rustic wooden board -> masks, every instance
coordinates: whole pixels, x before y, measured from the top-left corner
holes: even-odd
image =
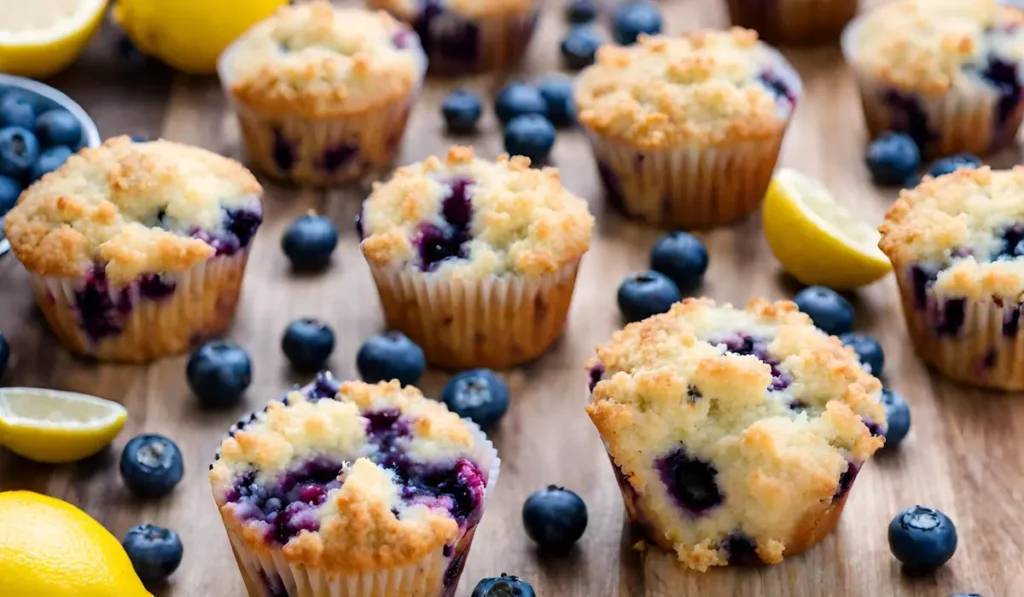
[[[972,591],[995,597],[1021,594],[1013,580],[1024,558],[1024,514],[1019,506],[1024,488],[1024,466],[1017,440],[1024,431],[1024,400],[954,386],[929,374],[910,350],[891,278],[856,294],[859,328],[878,334],[886,350],[888,384],[906,396],[913,408],[913,432],[900,450],[878,456],[859,478],[839,530],[816,549],[771,568],[688,573],[676,568],[671,557],[652,548],[641,554],[631,548],[636,539],[624,523],[620,497],[596,433],[584,413],[585,358],[620,325],[614,299],[616,282],[630,271],[645,267],[648,249],[659,233],[606,210],[592,160],[582,135],[570,131],[559,135],[553,158],[569,188],[588,199],[600,225],[581,273],[567,335],[540,362],[507,374],[515,402],[495,438],[505,464],[495,499],[482,525],[459,592],[467,597],[478,578],[506,571],[528,578],[542,596],[762,595],[767,596],[881,595],[935,597]],[[327,320],[340,336],[330,367],[342,379],[355,376],[354,356],[360,342],[383,325],[377,299],[351,224],[366,188],[325,192],[268,185],[265,223],[255,243],[240,313],[231,337],[249,349],[255,361],[255,379],[245,404],[229,412],[204,412],[186,388],[183,356],[147,366],[99,365],[74,359],[58,346],[33,305],[24,271],[9,257],[0,262],[0,327],[13,345],[14,362],[4,384],[47,386],[90,393],[122,402],[130,411],[128,426],[109,451],[85,462],[63,467],[39,466],[0,450],[0,490],[24,487],[79,504],[119,536],[134,524],[150,521],[178,529],[185,544],[185,562],[159,596],[190,597],[237,597],[245,594],[212,501],[205,471],[217,443],[232,421],[303,380],[292,375],[278,347],[286,322],[307,314]],[[236,128],[215,80],[186,77],[117,58],[114,32],[107,28],[73,69],[52,81],[89,109],[104,135],[123,133],[163,136],[241,158]],[[894,195],[871,187],[861,161],[865,135],[853,84],[836,47],[788,53],[805,79],[806,95],[786,142],[782,162],[823,178],[854,213],[877,223]],[[705,235],[712,264],[702,293],[742,305],[752,297],[789,298],[796,290],[769,254],[757,218]],[[951,563],[931,578],[905,579],[887,550],[885,530],[894,513],[916,502],[944,509],[958,524],[961,548]],[[591,523],[579,547],[566,558],[538,557],[521,527],[520,507],[528,494],[551,482],[579,491],[589,506]],[[150,503],[131,498],[118,479],[116,460],[125,441],[140,432],[162,432],[174,438],[184,451],[187,477],[171,497]],[[285,224],[311,208],[332,216],[343,230],[333,269],[323,276],[292,276],[278,245]],[[502,80],[485,76],[471,81],[431,81],[414,114],[401,161],[415,161],[449,146],[437,108],[448,89],[466,84],[490,95]],[[724,10],[717,0],[663,1],[669,32],[726,24]],[[529,77],[557,68],[557,41],[564,28],[553,0],[527,62]],[[499,126],[489,114],[478,138],[458,140],[491,157],[501,151]],[[431,371],[422,386],[436,397],[445,376]],[[993,161],[1003,165],[1020,161],[1014,151]]]

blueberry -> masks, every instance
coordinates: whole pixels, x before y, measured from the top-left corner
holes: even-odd
[[[516,117],[529,114],[546,115],[547,105],[539,90],[533,86],[520,82],[514,82],[503,88],[495,99],[495,112],[502,123],[506,123]]]
[[[306,318],[293,321],[288,325],[282,339],[282,350],[295,369],[301,371],[316,371],[323,367],[333,351],[335,346],[335,336],[331,328],[321,321]]]
[[[76,149],[81,145],[82,134],[82,123],[65,109],[54,109],[47,111],[40,115],[35,124],[34,131],[41,144],[48,147],[61,145]]]
[[[523,523],[528,535],[543,550],[555,552],[566,552],[583,536],[587,526],[588,516],[586,504],[575,492],[552,485],[531,495],[524,504],[522,514]]]
[[[899,445],[908,434],[911,423],[911,414],[909,406],[902,396],[887,389],[883,389],[880,401],[885,408],[888,425],[885,435],[885,447],[889,448]]]
[[[183,544],[175,531],[150,524],[132,527],[122,540],[122,545],[129,558],[136,573],[146,586],[151,586],[164,582],[180,565],[183,555]]]
[[[885,132],[869,144],[866,155],[866,163],[874,182],[881,185],[901,185],[911,176],[916,174],[921,162],[920,149],[911,137],[903,133]]]
[[[156,434],[145,434],[134,437],[125,447],[120,458],[120,474],[127,488],[140,497],[156,498],[166,495],[181,481],[184,472],[183,457],[177,445],[167,437]]]
[[[187,362],[186,379],[191,390],[205,406],[218,408],[231,406],[237,403],[251,382],[252,374],[252,364],[249,355],[238,344],[225,340],[215,340],[205,344],[192,354]]]
[[[960,153],[955,155],[939,159],[932,163],[927,174],[933,177],[937,177],[955,172],[958,168],[964,168],[973,169],[981,166],[982,162],[977,156],[969,153]]]
[[[681,294],[675,283],[663,274],[653,271],[633,273],[625,279],[618,288],[617,298],[618,306],[624,317],[629,322],[639,321],[654,315],[667,312],[674,303],[681,300]]]
[[[372,337],[363,344],[357,355],[357,368],[363,380],[369,383],[398,379],[403,385],[413,385],[420,379],[426,368],[425,356],[421,348],[401,332],[389,331]]]
[[[20,178],[28,174],[32,166],[38,157],[40,149],[36,137],[30,130],[15,126],[11,126],[0,129],[0,174],[15,178]]]
[[[475,131],[478,122],[482,116],[483,108],[479,98],[474,92],[459,89],[453,92],[446,97],[442,104],[442,114],[449,131],[456,134],[469,134]]]
[[[575,107],[573,95],[573,89],[571,80],[563,75],[552,75],[542,80],[538,87],[547,107],[547,114],[550,121],[556,126],[569,126],[575,121]]]
[[[616,42],[621,45],[629,45],[636,42],[640,34],[654,35],[661,32],[662,24],[662,16],[655,6],[647,2],[630,2],[621,6],[614,15],[612,29]]]
[[[660,238],[653,247],[651,253],[651,269],[663,274],[673,281],[680,290],[689,290],[699,286],[708,267],[709,259],[707,251],[703,243],[695,236],[686,232],[674,231]]]
[[[0,95],[0,127],[15,126],[30,130],[34,127],[36,117],[30,96],[20,90],[12,90]]]
[[[34,181],[39,179],[44,175],[60,167],[73,153],[67,146],[55,146],[42,151],[36,161],[31,168],[29,178]]]
[[[793,299],[799,310],[808,315],[816,327],[830,335],[840,335],[851,331],[854,323],[854,310],[848,301],[833,290],[819,286],[811,286],[800,291]]]
[[[951,596],[952,597],[984,597],[983,595],[976,593],[960,593],[956,594]]]
[[[579,26],[571,29],[561,40],[560,47],[563,65],[569,70],[579,70],[594,64],[598,48],[603,44],[602,39],[594,29],[588,26]]]
[[[953,522],[944,514],[932,508],[918,505],[903,510],[891,522],[888,529],[888,540],[891,552],[904,566],[910,572],[926,572],[935,570],[947,562],[953,555],[957,546],[957,534]]]
[[[480,581],[474,589],[471,597],[536,597],[534,590],[529,583],[515,576],[509,575],[502,573],[500,577],[492,578],[486,578]]]
[[[338,229],[330,218],[313,214],[307,214],[295,220],[287,229],[283,235],[281,245],[284,252],[291,262],[294,269],[302,271],[319,271],[325,269],[330,263],[332,254],[338,244],[339,234]]]
[[[566,8],[565,16],[568,22],[574,24],[580,24],[589,23],[595,20],[597,15],[597,8],[592,0],[571,0]]]
[[[10,360],[11,352],[10,346],[4,335],[0,332],[0,378],[2,378],[6,370]]]
[[[137,143],[144,143],[149,141],[148,137],[144,135],[132,135],[131,138],[132,142]]]
[[[451,411],[463,418],[468,418],[485,430],[489,429],[497,425],[505,414],[509,405],[509,390],[504,381],[492,371],[488,369],[474,369],[457,374],[449,380],[442,390],[441,399]]]
[[[840,335],[840,339],[842,343],[853,348],[857,355],[861,363],[870,373],[876,377],[881,377],[884,366],[884,352],[878,340],[871,335],[855,332],[851,332]]]
[[[10,177],[4,175],[0,175],[0,217],[2,217],[14,207],[23,189],[20,183],[16,180]]]
[[[504,131],[505,151],[511,155],[520,155],[528,157],[533,164],[541,164],[545,163],[555,142],[556,132],[551,122],[543,116],[535,114],[530,114],[516,117],[507,124]]]

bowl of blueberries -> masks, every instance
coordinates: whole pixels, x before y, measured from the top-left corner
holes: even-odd
[[[51,87],[33,80],[0,73],[0,256],[10,249],[3,235],[3,217],[14,205],[22,191],[45,174],[57,168],[81,147],[97,147],[101,142],[98,129],[85,110],[66,95]]]

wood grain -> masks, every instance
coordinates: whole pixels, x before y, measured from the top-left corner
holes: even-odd
[[[589,200],[599,222],[597,237],[582,269],[567,334],[542,361],[508,373],[514,407],[495,436],[505,464],[495,500],[482,525],[459,594],[467,597],[478,578],[506,571],[528,578],[541,596],[763,595],[774,596],[872,595],[934,597],[973,591],[992,597],[1021,595],[1016,579],[1024,556],[1024,515],[1019,505],[1024,491],[1024,463],[1017,439],[1024,433],[1024,401],[1019,396],[990,394],[949,384],[929,373],[911,352],[890,278],[855,295],[859,328],[879,336],[887,352],[887,383],[913,405],[913,431],[900,450],[877,457],[859,478],[838,531],[811,552],[770,568],[684,573],[657,549],[635,552],[616,486],[597,435],[583,412],[586,356],[619,326],[614,287],[627,272],[645,267],[648,250],[660,231],[632,223],[606,209],[589,149],[578,131],[559,135],[552,162],[561,168],[566,186]],[[25,273],[10,257],[0,261],[0,327],[13,345],[14,362],[4,384],[46,386],[91,393],[124,403],[130,411],[129,425],[107,453],[71,466],[48,468],[0,451],[0,489],[24,488],[47,493],[80,505],[120,537],[131,525],[150,521],[178,529],[185,543],[185,562],[169,584],[156,590],[163,597],[241,597],[244,593],[204,475],[217,442],[235,419],[304,380],[291,374],[279,349],[280,334],[290,319],[310,315],[325,319],[338,333],[340,342],[330,364],[338,378],[354,377],[354,356],[360,342],[382,326],[381,311],[351,223],[366,187],[323,192],[267,184],[266,221],[255,243],[238,320],[231,337],[252,352],[256,374],[246,402],[230,412],[203,412],[186,388],[183,356],[147,366],[100,365],[75,359],[58,347],[32,303]],[[241,159],[237,130],[215,80],[177,75],[163,68],[117,58],[115,33],[107,28],[73,69],[52,81],[91,111],[104,135],[135,133],[192,143]],[[865,132],[852,81],[835,48],[787,52],[805,79],[806,95],[785,143],[782,163],[821,177],[853,212],[877,223],[895,195],[871,187],[862,163]],[[703,235],[712,257],[703,294],[742,305],[755,296],[787,298],[796,290],[769,254],[757,218]],[[951,563],[932,577],[904,578],[888,551],[885,533],[888,522],[902,507],[916,503],[933,504],[957,522],[961,547]],[[578,549],[565,558],[538,557],[522,529],[519,510],[527,494],[551,482],[579,491],[589,505],[590,525]],[[147,503],[130,498],[119,479],[115,462],[124,443],[138,432],[163,432],[178,441],[186,458],[186,479],[169,498]],[[437,110],[442,97],[455,86],[468,86],[490,95],[503,83],[498,77],[481,78],[430,82],[414,113],[401,160],[410,163],[457,142],[474,144],[482,155],[494,156],[501,151],[500,130],[492,115],[485,116],[480,137],[447,139]],[[278,245],[285,224],[311,208],[332,216],[343,232],[332,270],[316,277],[292,276]],[[723,5],[717,0],[663,1],[668,32],[727,24]],[[522,76],[535,77],[557,67],[557,41],[563,30],[559,2],[551,1]],[[445,377],[432,371],[422,386],[436,397]],[[1020,154],[1015,149],[992,160],[1000,166],[1018,162]]]

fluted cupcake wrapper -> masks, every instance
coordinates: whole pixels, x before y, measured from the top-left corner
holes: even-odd
[[[580,261],[576,260],[553,273],[535,276],[519,275],[492,276],[471,280],[450,279],[442,274],[427,273],[410,268],[370,265],[389,328],[401,331],[422,347],[429,363],[438,367],[457,370],[479,367],[506,368],[534,360],[550,347],[564,331]]]
[[[122,288],[113,287],[87,290],[88,277],[68,278],[37,275],[30,271],[30,281],[38,303],[51,328],[67,349],[75,353],[105,361],[142,362],[184,352],[203,339],[219,336],[229,329],[235,317],[249,251],[245,249],[233,255],[214,257],[183,272],[161,274],[153,286],[160,292],[145,294],[138,280]],[[84,322],[80,304],[84,301],[90,310],[101,309],[102,314],[90,313],[84,317],[100,319],[94,322]]]
[[[808,45],[838,40],[843,29],[857,14],[859,0],[728,0],[727,4],[731,20],[734,25],[757,30],[761,39],[773,44],[792,45]]]

